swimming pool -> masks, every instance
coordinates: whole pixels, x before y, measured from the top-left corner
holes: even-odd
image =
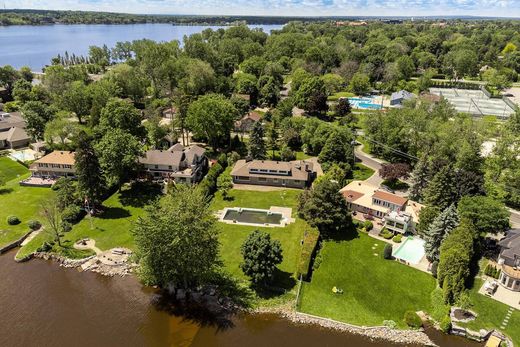
[[[398,249],[394,251],[392,255],[397,259],[409,263],[413,264],[417,264],[421,261],[425,254],[424,245],[425,241],[419,238],[407,237],[403,243]]]
[[[226,210],[222,218],[223,220],[227,221],[231,221],[234,223],[261,225],[269,224],[270,225],[281,225],[282,223],[283,216],[281,213],[273,212],[266,210],[257,209],[235,208],[231,208]]]
[[[382,108],[381,104],[375,103],[373,97],[350,97],[348,99],[353,108],[362,109],[368,109],[379,110]]]

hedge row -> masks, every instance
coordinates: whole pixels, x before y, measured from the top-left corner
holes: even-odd
[[[312,260],[314,257],[318,247],[319,237],[319,231],[315,229],[306,229],[304,236],[301,253],[298,265],[298,277],[301,275],[304,280],[308,280],[310,277]]]
[[[501,271],[493,265],[489,264],[488,264],[485,269],[484,271],[486,275],[494,278],[497,279],[499,278]]]

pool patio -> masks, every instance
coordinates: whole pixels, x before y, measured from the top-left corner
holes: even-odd
[[[223,210],[218,211],[216,214],[217,218],[222,222],[228,224],[242,225],[264,227],[284,227],[291,223],[295,223],[295,219],[292,216],[292,208],[274,206],[270,206],[269,210],[251,208],[233,207],[231,208],[227,207]],[[243,222],[233,219],[225,219],[226,215],[231,212],[236,212],[242,213],[242,211],[249,212],[265,212],[266,215],[281,215],[280,223],[265,223]]]

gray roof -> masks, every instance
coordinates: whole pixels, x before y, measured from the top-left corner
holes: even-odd
[[[237,161],[231,172],[231,176],[261,177],[267,177],[285,179],[308,181],[313,168],[312,162],[304,161],[295,161],[289,162],[262,160],[247,161],[242,159]],[[289,171],[288,175],[265,173],[254,173],[249,170],[253,168],[258,169],[285,171]]]
[[[175,144],[168,149],[168,151],[173,151],[171,152],[178,151],[182,151],[184,150],[184,146],[182,144],[178,143]]]
[[[188,165],[190,165],[194,163],[199,158],[203,156],[206,150],[203,148],[197,145],[193,145],[184,151]]]
[[[6,133],[6,139],[8,142],[12,142],[26,140],[30,140],[29,136],[24,129],[15,127],[10,129],[10,130],[6,132],[0,133],[0,138],[3,133]]]
[[[514,266],[514,262],[515,258],[520,258],[520,229],[514,229],[507,232],[507,236],[498,243],[502,248],[501,257],[505,259],[505,264],[510,266]]]
[[[154,165],[170,165],[180,167],[181,162],[184,154],[182,151],[177,151],[171,152],[173,151],[154,150],[150,150],[146,152],[144,157],[139,158],[139,162],[143,164]]]
[[[405,99],[405,100],[414,98],[415,96],[414,94],[409,92],[405,90],[400,90],[400,91],[392,93],[391,98],[391,100],[398,100]]]
[[[0,131],[5,131],[11,128],[15,127],[20,128],[24,128],[26,127],[26,123],[25,121],[19,112],[15,112],[11,113],[0,112]]]

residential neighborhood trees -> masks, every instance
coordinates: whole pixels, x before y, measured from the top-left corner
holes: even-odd
[[[261,231],[255,230],[247,238],[241,246],[241,252],[243,259],[243,261],[240,266],[245,275],[251,278],[251,282],[255,285],[264,285],[269,283],[273,278],[275,274],[276,266],[281,263],[283,259],[282,250],[280,242],[276,240],[272,240],[270,234]]]

